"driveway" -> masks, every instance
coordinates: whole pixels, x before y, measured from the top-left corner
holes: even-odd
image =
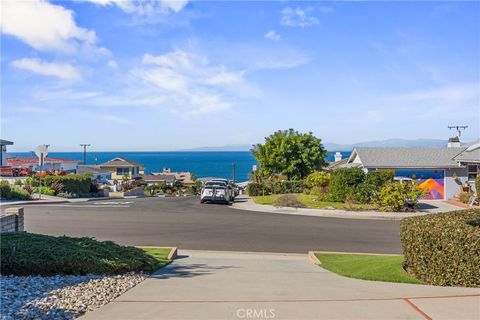
[[[170,265],[107,305],[86,315],[83,319],[286,319],[457,319],[480,319],[480,289],[472,288],[438,287],[422,285],[399,284],[358,280],[339,276],[307,262],[306,255],[195,251],[181,251],[178,259]]]
[[[95,201],[80,203],[25,206],[25,227],[26,231],[54,235],[87,236],[103,240],[110,240],[126,245],[173,246],[185,249],[267,252],[304,253],[311,250],[363,252],[380,253],[402,253],[399,235],[399,221],[346,219],[317,217],[298,215],[283,215],[275,213],[262,213],[230,208],[224,205],[200,204],[197,197],[183,197],[181,198],[148,198]]]

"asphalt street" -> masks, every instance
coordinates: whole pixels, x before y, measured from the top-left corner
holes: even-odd
[[[110,200],[50,205],[25,205],[25,229],[30,232],[54,235],[85,236],[94,237],[99,240],[111,240],[124,245],[167,246],[174,246],[184,249],[242,251],[292,253],[304,253],[310,250],[341,251],[379,253],[402,253],[399,237],[399,221],[346,219],[261,213],[230,208],[225,205],[201,204],[197,197],[182,197],[180,198],[145,198]]]

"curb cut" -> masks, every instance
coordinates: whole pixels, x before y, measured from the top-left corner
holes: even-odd
[[[177,247],[172,247],[169,254],[168,253],[167,259],[172,260],[176,259],[177,255],[178,252]]]

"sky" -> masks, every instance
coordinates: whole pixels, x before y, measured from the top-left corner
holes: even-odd
[[[50,151],[81,151],[79,143],[90,143],[96,151],[129,150],[173,150],[198,147],[257,143],[276,130],[292,128],[304,132],[312,132],[325,142],[348,143],[395,138],[413,139],[422,138],[447,139],[454,134],[447,125],[469,125],[461,139],[471,141],[480,137],[480,2],[392,2],[186,1],[87,0],[71,1],[7,1],[1,1],[1,137],[15,143],[8,151],[29,151],[41,144],[51,144]]]

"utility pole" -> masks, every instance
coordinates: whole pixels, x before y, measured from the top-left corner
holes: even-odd
[[[461,126],[457,125],[455,126],[451,125],[453,126],[448,126],[448,127],[450,130],[455,129],[458,133],[458,137],[462,136],[461,135],[462,130],[464,130],[468,128],[468,126]]]
[[[81,148],[82,146],[84,150],[84,165],[88,164],[87,163],[86,152],[86,148],[92,145],[88,144],[80,144]]]
[[[233,183],[237,182],[236,181],[236,165],[234,161],[233,163],[233,168],[232,166],[233,171],[233,175],[232,173],[233,179]]]

